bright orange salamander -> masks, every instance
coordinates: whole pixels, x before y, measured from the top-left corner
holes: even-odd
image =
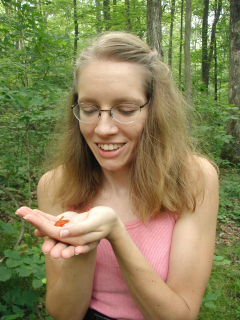
[[[57,222],[56,220],[55,226],[62,227],[67,223],[71,221],[66,219],[67,220],[63,220],[64,216],[62,216]]]

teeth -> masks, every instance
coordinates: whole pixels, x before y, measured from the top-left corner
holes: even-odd
[[[115,150],[121,147],[123,144],[98,144],[98,148],[99,147],[104,150],[106,151],[111,150]]]

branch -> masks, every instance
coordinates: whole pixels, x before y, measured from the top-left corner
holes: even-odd
[[[44,159],[44,156],[37,151],[30,143],[29,146],[29,147],[41,157]],[[20,139],[21,139],[23,143],[27,146],[27,142],[26,144],[25,140],[19,133],[15,132]]]

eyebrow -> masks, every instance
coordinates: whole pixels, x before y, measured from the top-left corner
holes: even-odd
[[[130,97],[126,97],[122,98],[118,98],[114,99],[112,103],[111,102],[111,106],[116,106],[114,105],[120,104],[125,102],[130,103],[134,103],[138,105],[140,105],[143,103],[138,99],[140,98]],[[91,104],[95,106],[98,106],[99,104],[96,99],[91,98],[87,98],[83,97],[79,99],[78,98],[78,103],[86,103]]]

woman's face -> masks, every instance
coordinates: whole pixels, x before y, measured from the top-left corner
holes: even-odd
[[[100,109],[109,110],[114,106],[123,102],[129,102],[134,103],[140,106],[147,102],[147,97],[144,88],[144,69],[136,64],[127,62],[119,62],[95,60],[86,66],[82,71],[78,80],[78,103],[88,103],[93,105]],[[147,117],[148,105],[141,109],[140,115],[135,122],[126,124],[120,123],[116,121],[110,116],[109,112],[102,112],[100,118],[94,123],[87,123],[79,122],[81,131],[89,147],[102,168],[109,171],[114,171],[128,168],[133,158],[133,154],[137,144],[139,136],[141,135]]]

